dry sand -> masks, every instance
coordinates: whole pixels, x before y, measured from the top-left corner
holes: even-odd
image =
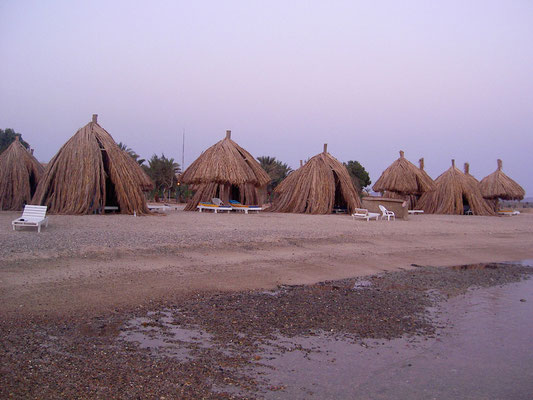
[[[24,314],[66,315],[82,312],[105,312],[124,307],[128,308],[196,291],[272,288],[280,284],[301,284],[366,275],[386,271],[411,268],[411,264],[438,266],[483,262],[511,261],[533,257],[533,214],[525,214],[515,217],[487,217],[430,215],[413,216],[407,221],[354,221],[347,215],[331,215],[321,216],[268,213],[251,215],[217,214],[175,211],[165,215],[138,217],[124,215],[86,216],[51,215],[49,226],[39,234],[34,230],[11,231],[11,223],[20,213],[0,212],[0,316],[5,317]]]

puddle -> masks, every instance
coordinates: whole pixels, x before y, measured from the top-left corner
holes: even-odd
[[[192,358],[192,350],[200,348],[209,348],[213,346],[212,339],[212,335],[199,329],[185,328],[178,326],[171,311],[166,310],[161,312],[151,312],[147,313],[147,317],[141,317],[132,319],[126,323],[122,331],[119,335],[119,340],[136,344],[142,349],[148,349],[153,354],[166,356],[178,359],[180,361],[185,361]]]
[[[354,290],[362,289],[371,287],[372,286],[372,282],[367,280],[359,280],[357,281],[356,281],[353,287]]]
[[[255,369],[257,374],[278,390],[266,390],[261,394],[268,399],[328,399],[347,398],[370,399],[426,399],[430,398],[447,399],[467,398],[472,399],[529,399],[533,391],[533,279],[501,287],[479,289],[453,298],[436,307],[435,322],[440,328],[433,337],[414,337],[389,340],[367,341],[358,343],[324,334],[311,337],[281,338],[265,348]]]

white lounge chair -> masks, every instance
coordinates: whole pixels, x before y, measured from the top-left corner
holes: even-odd
[[[200,213],[203,210],[211,210],[215,213],[227,211],[228,212],[232,211],[232,207],[228,206],[220,206],[212,203],[204,202],[200,202],[197,206],[197,207]]]
[[[380,215],[379,213],[372,213],[370,212],[366,209],[356,208],[353,213],[352,216],[353,219],[366,219],[368,222],[371,218],[372,219],[378,220]]]
[[[379,207],[382,213],[382,217],[381,215],[382,220],[386,217],[389,222],[391,218],[394,220],[395,220],[395,213],[386,209],[383,205],[379,205]]]
[[[408,210],[408,214],[413,215],[419,214],[423,214],[424,212],[424,210]]]
[[[40,233],[41,229],[41,225],[45,224],[46,228],[48,225],[48,217],[46,217],[47,206],[25,205],[22,216],[17,219],[12,221],[13,230],[16,230],[16,226],[24,226],[37,227],[37,231]]]

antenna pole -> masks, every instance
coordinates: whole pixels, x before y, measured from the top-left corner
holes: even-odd
[[[184,151],[185,145],[184,147],[185,137],[185,131],[183,128],[182,137],[182,162],[181,167],[182,173],[184,170]]]

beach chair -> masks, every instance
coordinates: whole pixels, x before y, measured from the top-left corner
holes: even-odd
[[[391,218],[394,220],[395,220],[395,213],[386,209],[383,205],[379,205],[379,207],[382,213],[382,217],[381,215],[382,220],[386,217],[389,222]]]
[[[25,226],[36,227],[39,234],[41,230],[41,225],[48,226],[48,217],[46,217],[47,206],[25,205],[22,216],[12,221],[13,230],[16,230],[17,226],[21,227]]]
[[[211,210],[215,213],[227,211],[228,212],[232,211],[232,207],[223,205],[221,206],[212,203],[206,202],[201,202],[197,205],[197,209],[198,209],[200,213],[204,210]]]
[[[230,205],[234,211],[243,212],[248,215],[249,211],[254,211],[258,212],[264,209],[260,206],[256,205],[244,205],[241,203],[235,200],[230,200]]]
[[[368,221],[371,219],[375,219],[376,221],[379,219],[380,215],[379,213],[372,213],[370,212],[366,209],[356,208],[353,213],[352,216],[353,220],[358,219],[365,219]]]
[[[520,215],[520,213],[518,210],[506,209],[502,209],[498,211],[498,215],[503,216],[509,216]]]

